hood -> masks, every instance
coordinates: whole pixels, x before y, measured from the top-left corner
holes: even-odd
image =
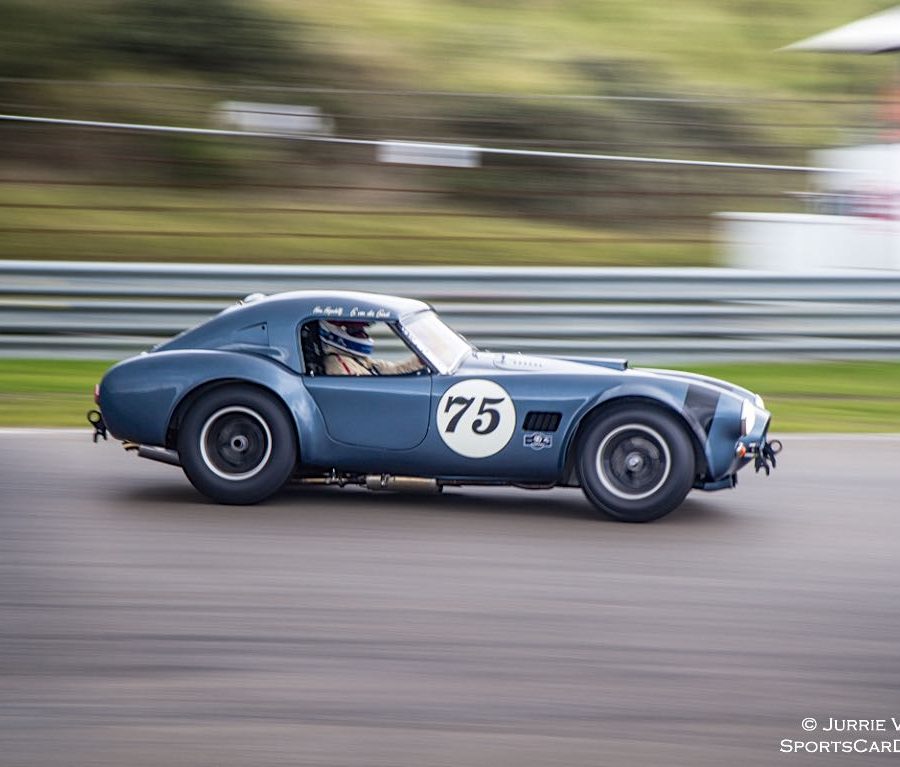
[[[518,353],[496,353],[477,351],[462,364],[464,368],[474,373],[481,372],[501,371],[513,373],[530,373],[584,375],[594,375],[615,372],[631,375],[649,376],[709,386],[743,399],[749,399],[759,405],[761,400],[754,392],[726,381],[703,375],[670,369],[642,368],[631,368],[626,359],[581,357],[556,357],[529,355]]]
[[[755,401],[759,404],[760,396],[745,388],[723,380],[704,375],[675,370],[647,368],[636,368],[636,372],[648,373],[665,376],[672,379],[682,380],[692,383],[702,383],[730,393],[743,398]]]

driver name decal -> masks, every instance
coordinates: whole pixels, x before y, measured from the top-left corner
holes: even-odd
[[[484,458],[496,454],[508,444],[515,430],[516,420],[515,406],[506,390],[495,382],[483,379],[470,379],[456,383],[445,392],[439,401],[436,416],[438,431],[445,444],[456,453],[471,458]]]

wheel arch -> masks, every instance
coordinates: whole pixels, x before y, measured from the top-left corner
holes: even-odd
[[[669,414],[681,423],[689,437],[694,451],[696,471],[697,475],[706,474],[709,461],[705,451],[706,435],[702,428],[690,414],[666,399],[646,393],[624,393],[596,402],[585,411],[571,428],[566,442],[562,474],[565,484],[578,484],[575,469],[577,447],[586,431],[599,419],[612,412],[632,406],[651,407]]]
[[[296,419],[289,405],[281,394],[272,388],[256,381],[238,377],[221,377],[201,382],[186,391],[176,403],[168,420],[165,439],[165,446],[170,449],[174,449],[177,443],[178,432],[185,414],[190,407],[210,392],[226,386],[234,385],[254,389],[265,394],[270,397],[281,407],[291,426],[297,447],[299,458],[300,444],[300,433]]]

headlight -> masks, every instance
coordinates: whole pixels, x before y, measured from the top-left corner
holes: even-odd
[[[765,404],[763,398],[758,394],[754,394],[754,403],[757,408],[761,409],[765,409]]]
[[[753,430],[756,423],[758,410],[756,405],[746,398],[743,402],[741,413],[741,432],[742,436],[748,436]]]

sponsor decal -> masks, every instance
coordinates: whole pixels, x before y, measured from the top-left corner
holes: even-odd
[[[365,309],[357,307],[350,308],[349,317],[353,318],[372,319],[387,319],[391,317],[391,311],[384,309]]]
[[[529,433],[524,435],[524,446],[529,447],[537,451],[552,447],[553,439],[552,434],[544,433]]]
[[[339,317],[343,315],[343,307],[327,306],[324,307],[316,305],[313,310],[313,315],[320,315],[332,317]]]

